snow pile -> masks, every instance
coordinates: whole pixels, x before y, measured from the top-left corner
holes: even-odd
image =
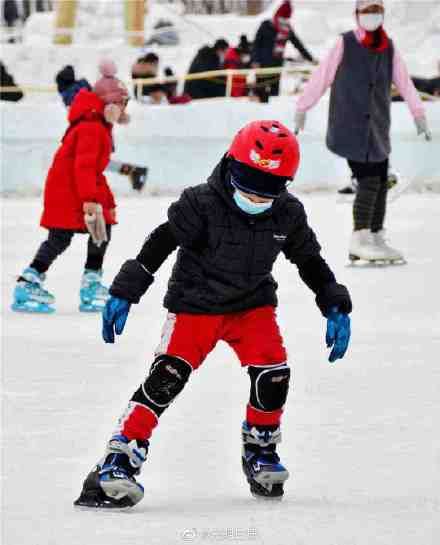
[[[236,131],[248,122],[257,119],[278,119],[292,128],[294,105],[293,98],[280,97],[269,104],[259,104],[230,99],[220,99],[213,102],[195,102],[185,106],[147,106],[131,102],[129,109],[132,119],[131,125],[115,127],[116,152],[113,157],[122,160],[150,166],[149,191],[155,193],[179,193],[184,187],[204,181],[228,147]],[[58,102],[50,105],[41,104],[37,109],[30,103],[5,104],[0,107],[4,126],[9,128],[2,135],[2,150],[6,159],[2,164],[2,192],[36,193],[41,190],[54,152],[66,128],[66,112],[63,106]],[[438,140],[440,136],[440,103],[427,104],[428,117],[436,141],[428,143],[418,137],[411,117],[405,103],[394,103],[392,107],[392,131],[393,153],[391,159],[394,168],[413,182],[414,187],[433,188],[440,192],[440,171],[438,167]],[[329,152],[325,145],[326,120],[328,104],[324,99],[309,115],[305,133],[300,136],[302,162],[296,181],[296,187],[304,191],[331,188],[344,184],[349,176],[346,162]],[[126,179],[112,174],[111,181],[116,193],[129,191]]]

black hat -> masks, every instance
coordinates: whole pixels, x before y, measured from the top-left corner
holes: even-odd
[[[214,49],[217,50],[224,50],[229,48],[229,44],[225,39],[221,38],[217,40],[216,41],[214,44]]]
[[[245,36],[244,34],[240,36],[240,40],[237,49],[239,53],[240,54],[244,55],[245,54],[249,54],[250,52],[250,44],[248,40],[246,34]]]

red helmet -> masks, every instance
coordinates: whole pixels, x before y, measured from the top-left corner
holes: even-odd
[[[263,120],[249,123],[238,132],[233,141],[227,155],[253,168],[272,175],[293,179],[299,166],[300,156],[298,141],[292,132],[278,121],[271,121]]]

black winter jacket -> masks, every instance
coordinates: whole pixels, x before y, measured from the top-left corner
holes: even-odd
[[[20,87],[16,85],[16,84],[11,74],[9,74],[4,64],[0,61],[0,85],[6,87],[15,87],[16,90],[9,92],[0,92],[0,100],[5,101],[16,102],[22,99],[24,95]]]
[[[258,63],[262,67],[270,67],[281,66],[283,63],[283,59],[279,57],[275,57],[273,54],[277,32],[275,27],[271,20],[264,20],[261,24],[258,30],[253,44],[252,57],[252,62]],[[304,58],[309,61],[314,61],[313,57],[292,29],[289,34],[288,39]]]
[[[268,211],[254,216],[244,213],[235,203],[232,197],[233,189],[230,183],[227,168],[228,160],[224,158],[215,169],[208,182],[185,190],[178,201],[171,205],[168,212],[169,221],[158,228],[149,236],[137,258],[126,262],[112,284],[110,294],[137,303],[153,280],[152,274],[176,247],[180,246],[163,305],[172,313],[218,314],[231,313],[266,305],[277,306],[277,284],[271,274],[273,264],[282,251],[287,259],[298,266],[300,275],[307,285],[317,294],[317,303],[324,315],[334,305],[347,312],[351,312],[351,302],[346,288],[336,283],[335,277],[320,254],[320,247],[312,230],[308,225],[305,211],[300,201],[286,191],[277,199]]]
[[[217,76],[216,78],[191,80],[185,81],[184,92],[190,95],[193,99],[197,99],[217,97],[224,97],[226,92],[226,78]],[[188,74],[219,70],[223,68],[214,47],[204,46],[197,53],[190,66]]]

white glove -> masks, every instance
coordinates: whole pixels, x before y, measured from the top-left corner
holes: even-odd
[[[296,135],[301,131],[303,131],[305,126],[306,118],[306,113],[297,111],[295,112],[294,121],[294,131]]]
[[[423,134],[425,135],[425,140],[427,141],[431,141],[432,139],[432,134],[429,129],[428,127],[426,118],[424,116],[414,120],[416,125],[418,135]]]
[[[89,213],[85,212],[84,217],[85,224],[90,235],[94,243],[99,247],[105,242],[107,242],[107,236],[105,219],[104,218],[102,205],[97,204],[94,213]]]

